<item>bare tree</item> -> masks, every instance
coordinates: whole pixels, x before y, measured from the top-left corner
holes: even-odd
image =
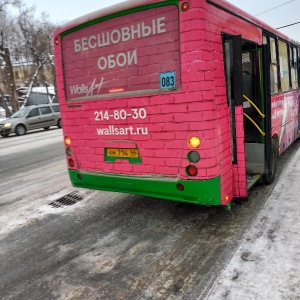
[[[11,62],[9,48],[4,48],[4,50],[1,46],[0,56],[3,58],[4,64],[3,63],[4,71],[4,76],[6,76],[7,80],[5,81],[6,85],[8,82],[8,86],[7,90],[10,94],[11,96],[11,100],[12,112],[18,111],[19,107],[18,98],[16,90],[15,81],[12,63]]]
[[[36,67],[34,73],[31,78],[28,91],[24,101],[25,106],[31,92],[33,86],[41,81],[43,81],[45,77],[44,74],[45,70],[50,70],[54,74],[52,67],[52,62],[51,55],[53,52],[52,41],[52,37],[55,27],[49,20],[48,14],[42,14],[41,19],[34,18],[34,10],[30,9],[23,9],[20,13],[18,20],[18,23],[25,42],[25,47],[28,51],[30,57],[33,61]]]
[[[21,0],[2,0],[0,3],[0,11],[1,15],[0,30],[1,41],[0,42],[0,56],[2,59],[1,63],[2,75],[2,86],[0,95],[1,99],[1,103],[5,110],[7,116],[10,116],[11,114],[19,109],[19,104],[17,95],[14,75],[13,68],[10,55],[10,51],[8,47],[7,40],[6,38],[11,27],[12,20],[7,19],[7,14],[5,10],[5,6],[9,5],[20,6],[21,4]],[[4,92],[10,96],[10,102],[8,106],[7,100],[4,94]],[[12,110],[13,111],[9,110],[11,105]],[[6,90],[3,92],[2,88]]]
[[[42,85],[47,87],[55,83],[55,76],[54,65],[52,60],[53,56],[52,36],[57,24],[50,22],[49,17],[45,12],[38,18],[35,17],[35,6],[29,8],[25,6],[22,0],[0,0],[0,104],[6,111],[6,115],[8,116],[19,108],[18,96],[16,90],[15,73],[17,76],[19,86],[23,85],[28,86],[28,91],[25,97],[25,104],[31,92],[32,87]],[[11,16],[7,10],[12,6],[18,8],[18,16]]]

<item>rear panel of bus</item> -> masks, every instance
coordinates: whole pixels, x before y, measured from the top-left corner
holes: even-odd
[[[188,20],[194,15],[199,14],[200,4],[191,11],[180,1],[146,1],[145,5],[139,6],[140,1],[131,1],[109,10],[97,12],[86,18],[57,29],[55,36],[55,51],[58,92],[61,108],[64,135],[68,142],[66,146],[66,155],[71,180],[74,186],[144,195],[167,199],[209,205],[228,204],[232,198],[232,168],[230,159],[229,118],[216,107],[213,86],[213,76],[208,56],[200,59],[205,62],[200,67],[200,60],[193,56],[192,48],[199,47],[205,42],[199,42],[199,37],[192,38],[189,33],[194,25]],[[221,190],[220,168],[226,175],[223,179],[226,183]],[[220,144],[223,150],[220,155]]]
[[[262,29],[248,22],[249,16],[239,18],[230,9],[220,9],[221,5],[228,5],[223,1],[192,1],[188,3],[180,0],[158,1],[134,1],[125,2],[80,18],[57,29],[55,33],[55,52],[58,94],[61,107],[64,135],[66,142],[66,155],[71,180],[74,186],[144,195],[205,205],[228,205],[234,197],[247,197],[243,106],[229,107],[224,68],[224,32],[230,36],[242,36],[243,41],[259,45],[263,42]],[[233,139],[233,127],[236,132]]]

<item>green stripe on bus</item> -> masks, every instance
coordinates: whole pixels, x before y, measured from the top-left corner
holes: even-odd
[[[221,205],[220,178],[218,177],[206,180],[169,180],[165,178],[160,178],[162,179],[137,176],[131,176],[110,174],[98,173],[88,173],[69,170],[69,175],[73,186],[83,188],[109,191],[133,194],[141,195],[163,199],[210,206],[211,205]],[[177,184],[181,184],[185,187],[183,191],[179,191],[177,188]]]
[[[150,9],[153,8],[171,5],[175,5],[178,6],[178,4],[179,0],[169,0],[161,2],[145,5],[130,9],[122,11],[90,21],[74,27],[65,31],[65,32],[60,33],[61,38],[71,33],[86,27],[108,20],[118,17],[137,12]]]

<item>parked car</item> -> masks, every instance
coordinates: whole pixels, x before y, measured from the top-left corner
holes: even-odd
[[[8,134],[14,133],[17,135],[23,135],[27,131],[35,129],[43,128],[47,130],[52,126],[57,126],[60,128],[62,127],[60,113],[59,104],[42,104],[40,105],[30,106],[24,107],[15,113],[9,118],[0,122],[0,135],[4,137],[10,136]]]

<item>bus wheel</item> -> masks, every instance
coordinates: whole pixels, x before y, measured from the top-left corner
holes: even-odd
[[[270,184],[274,181],[277,167],[278,153],[276,140],[272,139],[271,150],[269,154],[271,159],[270,170],[266,169],[265,172],[264,177],[264,181],[266,184]]]

